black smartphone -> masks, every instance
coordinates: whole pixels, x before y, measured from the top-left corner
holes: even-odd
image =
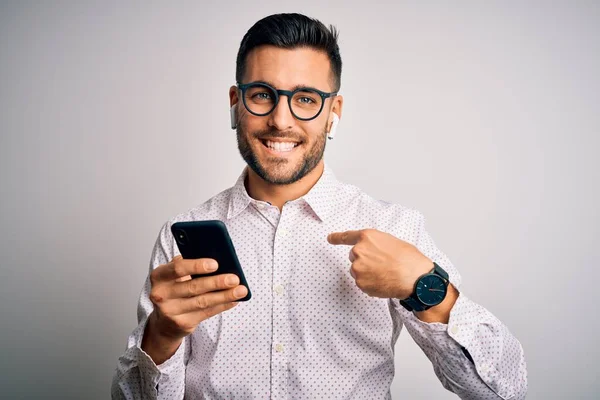
[[[177,222],[171,226],[171,230],[183,259],[211,258],[216,260],[218,264],[218,270],[211,273],[200,275],[193,275],[192,278],[203,276],[210,276],[220,274],[231,273],[239,276],[240,284],[245,286],[248,290],[248,295],[238,301],[248,301],[251,297],[251,292],[238,259],[234,246],[227,229],[226,225],[220,220],[208,220],[202,221]]]

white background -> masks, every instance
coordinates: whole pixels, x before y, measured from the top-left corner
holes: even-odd
[[[598,266],[600,164],[597,157],[600,129],[600,8],[597,2],[395,2],[303,2],[258,1],[250,2],[128,2],[3,2],[0,6],[0,256],[0,387],[7,398],[107,399],[117,358],[125,350],[126,338],[136,325],[136,304],[158,230],[165,221],[234,184],[244,165],[237,151],[234,132],[229,129],[228,87],[234,83],[236,53],[243,34],[256,20],[275,12],[301,12],[339,27],[345,108],[336,139],[328,144],[326,159],[340,179],[358,186],[375,197],[417,208],[425,214],[430,234],[463,274],[465,293],[497,315],[524,345],[529,373],[529,399],[593,399],[600,393],[597,375],[600,288]],[[430,364],[405,331],[396,346],[397,373],[391,390],[395,399],[452,399],[437,380]]]

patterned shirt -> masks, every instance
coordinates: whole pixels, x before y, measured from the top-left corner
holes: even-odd
[[[296,200],[286,202],[281,211],[268,203],[250,198],[244,184],[246,168],[235,185],[200,205],[171,219],[162,227],[152,253],[150,270],[168,262],[180,252],[169,229],[174,222],[217,219],[226,223],[253,297],[230,310],[201,322],[195,331],[185,338],[172,358],[157,366],[140,347],[147,318],[154,308],[148,296],[152,285],[147,277],[138,305],[138,326],[129,337],[126,351],[119,359],[111,394],[116,399],[389,399],[394,372],[395,343],[404,326],[432,363],[437,376],[444,387],[467,399],[523,399],[527,389],[527,373],[522,346],[502,323],[487,310],[471,301],[461,292],[451,312],[448,324],[423,322],[400,305],[398,300],[369,297],[358,288],[350,274],[349,246],[334,246],[327,242],[328,233],[369,228],[380,230],[412,244],[449,273],[451,283],[460,291],[461,278],[453,264],[436,246],[426,230],[423,214],[414,209],[373,199],[357,187],[338,181],[327,164],[322,176],[307,194]]]

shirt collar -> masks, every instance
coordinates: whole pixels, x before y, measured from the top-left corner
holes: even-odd
[[[253,200],[248,194],[245,187],[245,181],[247,174],[247,167],[245,167],[237,180],[236,184],[233,186],[229,203],[227,218],[229,219],[233,218],[239,214],[246,209],[246,208]]]
[[[329,166],[325,164],[323,173],[315,185],[311,188],[307,194],[297,201],[303,199],[321,221],[324,221],[331,212],[336,203],[336,194],[339,182]],[[248,171],[248,167],[245,167],[232,189],[227,216],[228,219],[234,218],[247,208],[250,203],[256,201],[248,195],[245,185],[245,181]]]
[[[328,215],[330,215],[336,204],[337,191],[339,183],[330,167],[326,163],[325,165],[323,173],[317,182],[303,198],[320,220],[325,221]]]

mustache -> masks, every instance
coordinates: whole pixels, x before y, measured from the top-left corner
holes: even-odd
[[[252,136],[253,136],[257,139],[261,140],[272,139],[289,139],[293,141],[300,142],[304,142],[303,136],[295,132],[291,131],[280,131],[273,129],[269,129],[271,130],[266,130],[254,132]]]

